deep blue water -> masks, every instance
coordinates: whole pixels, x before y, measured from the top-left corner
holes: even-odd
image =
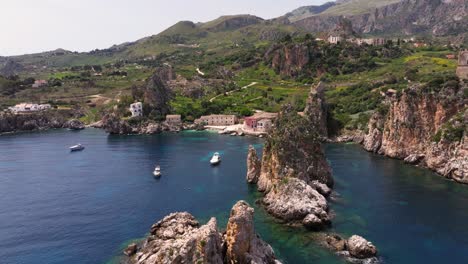
[[[148,136],[108,136],[100,130],[89,129],[78,132],[61,130],[0,136],[0,263],[64,263],[71,264],[112,262],[130,240],[144,237],[153,223],[169,213],[176,211],[189,211],[202,221],[216,215],[222,228],[225,224],[231,207],[237,200],[244,199],[256,207],[256,228],[265,240],[273,245],[278,256],[286,263],[344,263],[332,254],[316,245],[312,238],[315,234],[302,230],[281,226],[253,203],[260,195],[245,183],[247,145],[253,144],[261,150],[262,141],[254,138],[221,136],[206,132],[189,132]],[[453,263],[467,263],[468,255],[468,187],[447,181],[430,172],[392,160],[370,154],[355,145],[326,145],[327,156],[333,167],[339,199],[331,205],[337,215],[333,227],[335,231],[349,235],[356,233],[366,237],[377,245],[386,263],[445,263],[449,260]],[[207,162],[214,151],[220,151],[224,159],[220,167],[212,168]],[[80,142],[87,147],[83,152],[69,153],[66,147]],[[164,176],[158,181],[151,174],[155,164],[161,164]]]

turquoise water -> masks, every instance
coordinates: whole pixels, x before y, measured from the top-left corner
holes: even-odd
[[[257,138],[220,136],[214,133],[202,132],[189,132],[148,136],[109,136],[99,130],[89,129],[78,132],[61,130],[0,136],[0,263],[111,263],[129,241],[144,237],[152,224],[173,211],[188,211],[204,222],[211,216],[217,216],[221,227],[225,226],[231,206],[238,200],[245,199],[256,207],[256,228],[263,238],[273,246],[278,256],[286,263],[344,263],[340,259],[318,246],[313,239],[314,234],[305,230],[286,227],[278,223],[254,204],[259,195],[254,188],[245,183],[246,155],[249,144],[253,144],[260,150],[263,142]],[[429,171],[408,166],[400,162],[373,155],[354,145],[326,145],[326,154],[333,167],[339,197],[331,206],[337,215],[332,230],[348,235],[356,233],[366,237],[377,245],[386,263],[465,263],[468,258],[468,187],[447,181]],[[222,165],[212,168],[207,161],[215,150],[223,155]],[[69,153],[66,147],[82,142],[87,148],[83,152]],[[158,181],[152,177],[152,170],[156,164],[162,165],[163,177]]]

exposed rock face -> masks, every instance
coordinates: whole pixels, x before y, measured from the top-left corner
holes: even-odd
[[[272,248],[268,244],[261,240],[255,232],[253,219],[254,211],[245,201],[240,201],[232,208],[225,236],[225,241],[227,248],[226,257],[227,263],[275,263],[275,256]]]
[[[324,246],[336,252],[339,256],[343,257],[346,261],[350,263],[361,264],[377,264],[381,262],[377,257],[377,250],[375,246],[370,242],[360,236],[354,235],[347,240],[338,235],[334,234],[326,234],[324,238],[321,238],[324,244]]]
[[[311,56],[310,55],[311,51],[309,46],[301,44],[297,44],[285,45],[279,44],[274,46],[267,52],[265,56],[267,60],[271,61],[270,65],[275,71],[283,76],[296,77],[300,74],[305,67],[309,64]]]
[[[122,120],[117,116],[113,114],[112,114],[104,116],[102,122],[102,126],[105,130],[107,133],[114,134],[130,134],[132,133],[132,129],[128,123],[128,122]]]
[[[250,183],[257,183],[260,175],[261,167],[261,162],[258,157],[255,148],[251,145],[250,144],[247,159],[247,182]]]
[[[377,251],[376,247],[365,239],[359,236],[355,235],[354,235],[347,240],[347,247],[351,255],[351,256],[362,259],[366,258],[370,258],[376,256],[377,252]]]
[[[288,105],[280,114],[276,122],[274,129],[267,139],[264,149],[261,172],[257,185],[259,191],[264,192],[263,204],[268,212],[278,218],[292,224],[302,224],[308,227],[316,229],[326,226],[330,220],[326,198],[317,189],[324,193],[329,193],[329,186],[333,185],[330,168],[325,158],[316,132],[309,119],[299,116]]]
[[[369,121],[368,128],[368,133],[364,138],[363,145],[364,147],[367,151],[376,152],[380,149],[382,142],[383,126],[384,122],[383,117],[380,113],[376,112],[371,118]]]
[[[306,107],[304,113],[310,120],[313,126],[321,137],[326,138],[328,137],[327,125],[327,121],[328,111],[327,106],[325,102],[324,95],[325,86],[321,81],[316,87],[312,86],[309,96],[306,102]]]
[[[138,251],[128,259],[128,263],[149,264],[182,263],[203,263],[220,264],[224,263],[228,264],[235,263],[255,263],[262,264],[279,263],[275,258],[274,253],[271,247],[260,239],[255,233],[253,221],[254,210],[246,203],[240,200],[232,209],[227,228],[226,234],[223,236],[218,230],[216,218],[212,218],[206,225],[201,225],[193,216],[188,213],[175,213],[168,216],[152,226],[150,235]]]
[[[155,134],[163,132],[163,126],[159,123],[152,121],[146,121],[142,120],[138,121],[132,121],[135,123],[130,124],[129,121],[124,120],[120,119],[117,115],[113,114],[109,114],[104,117],[102,121],[102,127],[107,133],[112,134],[120,135],[137,134]]]
[[[386,34],[390,34],[394,33],[410,35],[421,33],[426,33],[438,36],[455,35],[463,33],[468,18],[467,9],[467,4],[465,0],[434,1],[428,0],[403,0],[396,3],[377,8],[365,13],[354,15],[346,15],[346,18],[352,23],[353,29],[359,33]],[[311,16],[301,20],[293,22],[294,24],[308,31],[315,32],[329,32],[338,24],[342,16],[336,15],[320,14],[322,15]]]
[[[73,130],[80,130],[85,129],[85,125],[79,120],[75,119],[74,119],[67,121],[63,126],[63,128],[67,128]]]
[[[12,132],[25,131],[40,130],[44,130],[52,128],[62,128],[67,119],[73,115],[67,112],[49,111],[47,112],[41,112],[26,114],[20,114],[0,113],[0,133]]]
[[[463,87],[443,88],[439,93],[426,93],[422,87],[413,87],[407,90],[398,98],[394,98],[390,105],[388,113],[385,117],[378,113],[374,114],[369,123],[369,134],[365,137],[364,146],[366,150],[389,156],[393,158],[404,159],[409,163],[416,163],[427,167],[447,177],[463,183],[468,183],[468,145],[466,137],[468,118],[468,113],[465,109],[466,103],[463,98],[463,90],[468,88]]]

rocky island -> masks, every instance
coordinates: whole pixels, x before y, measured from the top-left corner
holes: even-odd
[[[149,237],[139,246],[135,244],[130,245],[124,252],[128,257],[124,262],[130,264],[183,263],[204,263],[223,264],[238,263],[279,264],[271,247],[256,234],[253,221],[254,209],[242,200],[233,205],[225,232],[221,233],[218,228],[216,218],[211,218],[207,224],[202,225],[190,214],[186,212],[171,214],[152,226]]]
[[[260,161],[254,148],[250,146],[247,158],[247,182],[257,185],[258,190],[264,194],[260,202],[270,214],[284,223],[293,226],[303,226],[313,231],[324,230],[331,225],[332,215],[329,209],[327,198],[330,196],[334,182],[331,169],[322,150],[321,141],[327,132],[326,121],[326,109],[323,94],[323,85],[319,85],[311,89],[304,116],[298,115],[289,104],[285,106],[276,121],[275,125],[266,140],[261,161]],[[321,243],[338,253],[352,263],[377,263],[380,261],[376,258],[377,250],[373,245],[362,237],[354,236],[346,241],[338,235],[322,237]]]

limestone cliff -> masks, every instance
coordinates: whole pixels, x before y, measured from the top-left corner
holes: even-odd
[[[152,226],[150,234],[140,248],[135,243],[125,250],[125,254],[130,256],[126,259],[126,263],[151,264],[182,263],[194,263],[229,264],[233,263],[246,264],[254,263],[261,264],[270,264],[281,263],[275,257],[273,250],[268,244],[261,240],[255,232],[253,220],[254,210],[245,201],[240,201],[232,208],[226,232],[224,235],[219,232],[216,219],[212,218],[207,224],[201,225],[190,213],[173,213]]]
[[[461,86],[443,87],[436,92],[427,90],[424,86],[413,86],[403,92],[401,96],[391,99],[388,112],[385,116],[380,113],[375,113],[369,123],[369,132],[364,139],[364,149],[394,158],[403,159],[410,163],[415,163],[429,168],[448,178],[464,183],[468,183],[468,144],[466,137],[468,114],[464,97],[464,91],[467,87],[462,82]]]
[[[317,132],[308,118],[301,117],[294,112],[291,106],[286,106],[280,114],[276,122],[275,127],[266,140],[262,160],[261,171],[257,185],[259,191],[264,192],[263,204],[268,212],[278,218],[292,224],[302,224],[308,227],[316,229],[321,228],[329,224],[328,205],[325,196],[330,193],[328,186],[333,186],[333,180],[331,176],[331,170],[324,156]]]
[[[388,35],[392,34],[399,35],[430,34],[434,36],[447,36],[461,34],[466,34],[466,25],[468,17],[466,0],[401,0],[394,3],[371,9],[365,12],[360,12],[357,14],[353,14],[353,10],[347,10],[339,5],[335,7],[335,12],[324,12],[318,15],[314,15],[292,22],[301,28],[311,32],[330,32],[339,22],[343,16],[352,23],[353,29],[359,33],[370,34],[384,34]]]

